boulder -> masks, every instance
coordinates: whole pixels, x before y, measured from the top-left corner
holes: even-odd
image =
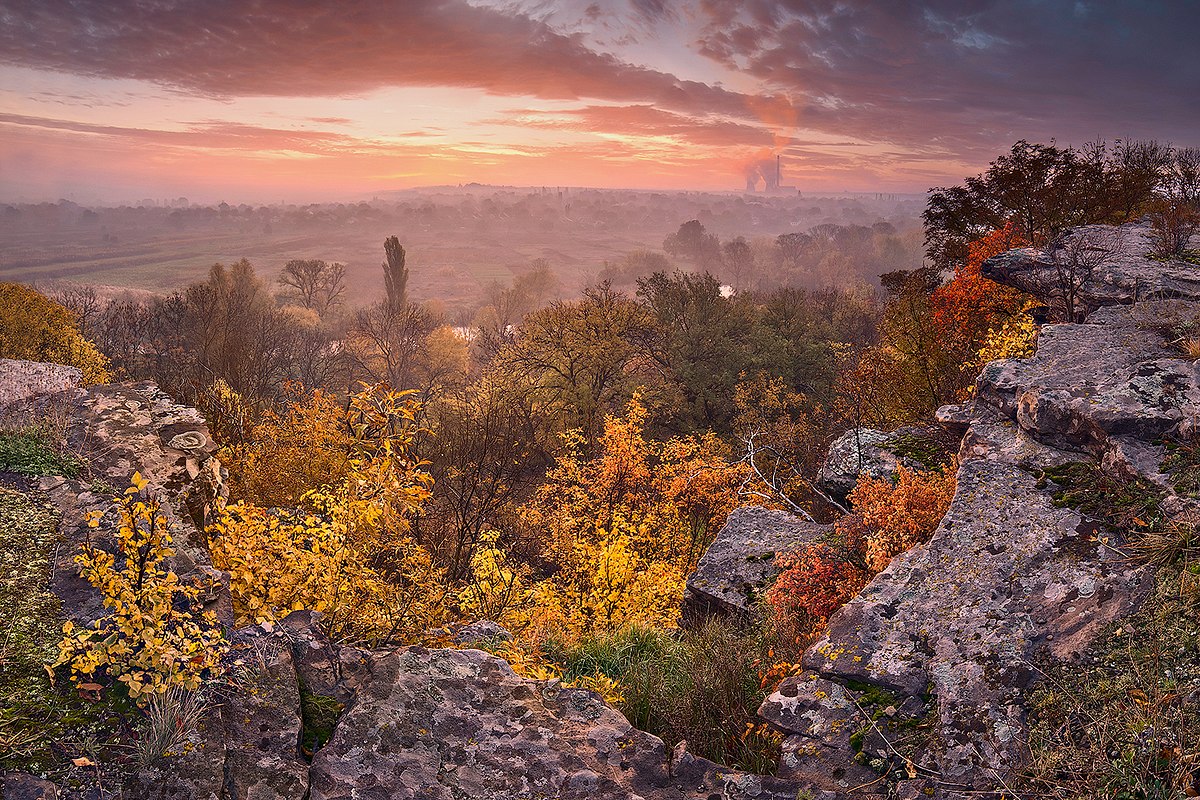
[[[518,678],[505,661],[478,650],[433,650],[411,647],[367,654],[366,678],[330,740],[313,758],[310,800],[391,800],[395,798],[428,798],[432,800],[513,800],[544,798],[600,800],[705,800],[712,797],[765,800],[793,800],[808,787],[781,779],[738,773],[693,756],[682,749],[670,755],[660,739],[632,728],[626,719],[590,691],[564,688],[556,682]]]
[[[778,573],[774,557],[803,545],[818,542],[832,533],[833,526],[807,522],[791,514],[758,507],[743,507],[732,512],[712,543],[701,558],[694,573],[687,579],[683,605],[683,623],[693,625],[712,615],[726,616],[741,620],[749,620],[764,590],[773,582]]]
[[[890,478],[900,465],[911,470],[924,470],[944,463],[946,452],[945,437],[938,432],[915,426],[906,426],[890,432],[867,428],[853,428],[845,432],[831,443],[825,460],[817,473],[816,481],[818,488],[839,499],[845,499],[856,486],[859,476],[864,475],[879,479]]]
[[[51,395],[78,390],[82,385],[82,374],[78,368],[56,364],[8,359],[0,359],[0,408],[17,403],[25,402],[44,395]]]
[[[0,797],[4,800],[57,800],[59,794],[56,785],[48,781],[25,773],[15,772],[5,772],[0,783]]]
[[[1099,225],[1083,226],[1073,229],[1054,247],[1044,249],[1028,248],[1011,250],[987,260],[982,264],[982,274],[990,279],[1025,291],[1061,310],[1064,290],[1074,293],[1078,312],[1083,316],[1101,307],[1158,299],[1200,300],[1200,274],[1195,265],[1177,260],[1161,260],[1153,257],[1154,245],[1151,228],[1147,223],[1135,222],[1116,227]]]

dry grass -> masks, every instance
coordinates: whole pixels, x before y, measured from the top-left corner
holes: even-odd
[[[172,684],[165,692],[152,696],[145,709],[145,714],[136,742],[137,760],[140,766],[147,767],[165,757],[178,754],[186,748],[190,739],[209,708],[209,704],[200,691],[190,691]]]

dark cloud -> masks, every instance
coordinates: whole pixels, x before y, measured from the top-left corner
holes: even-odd
[[[1153,136],[1195,144],[1200,120],[1200,59],[1196,59],[1195,33],[1200,27],[1200,2],[1092,2],[1052,0],[947,0],[868,2],[864,0],[752,0],[742,3],[707,0],[701,5],[710,22],[698,45],[701,52],[724,66],[750,75],[791,98],[797,125],[954,154],[969,161],[989,156],[1021,136],[1081,143],[1096,137]]]
[[[732,91],[630,64],[589,47],[581,34],[567,35],[526,14],[454,0],[345,0],[334,2],[275,0],[19,0],[0,6],[0,62],[87,75],[146,80],[213,96],[326,96],[358,93],[389,86],[451,86],[476,88],[497,94],[556,99],[590,98],[651,103],[670,109],[744,113],[744,98]]]

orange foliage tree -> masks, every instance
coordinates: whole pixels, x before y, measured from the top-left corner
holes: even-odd
[[[738,488],[745,477],[745,467],[731,462],[729,447],[712,434],[656,442],[645,437],[647,411],[635,397],[627,406],[625,417],[606,416],[602,432],[591,446],[596,455],[587,458],[582,432],[566,434],[566,450],[533,498],[518,510],[526,527],[544,534],[544,555],[554,568],[552,576],[530,588],[524,604],[525,614],[509,621],[533,642],[548,638],[573,640],[589,634],[614,632],[630,625],[670,628],[676,625],[684,581],[731,510],[739,504]]]

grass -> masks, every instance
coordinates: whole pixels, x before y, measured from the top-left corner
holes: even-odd
[[[1170,478],[1172,486],[1177,493],[1183,496],[1194,498],[1200,497],[1200,441],[1193,440],[1181,441],[1168,440],[1165,445],[1166,455],[1162,463],[1162,469]]]
[[[310,758],[330,740],[343,707],[335,698],[311,693],[302,681],[300,687],[300,705],[302,724],[300,747],[306,757]]]
[[[58,541],[56,511],[20,493],[0,488],[0,768],[48,774],[62,767],[64,755],[70,757],[114,739],[120,713],[111,700],[95,703],[87,702],[67,691],[65,687],[52,685],[43,665],[56,656],[62,621],[58,598],[50,591],[51,558]]]
[[[85,465],[81,459],[57,446],[53,436],[42,427],[31,427],[13,431],[0,431],[0,471],[7,471],[30,477],[53,476],[78,477]]]
[[[1056,484],[1051,495],[1056,506],[1073,508],[1085,516],[1103,522],[1112,530],[1148,532],[1161,529],[1166,521],[1160,505],[1164,495],[1163,489],[1142,478],[1127,480],[1106,473],[1097,464],[1075,462],[1044,471],[1038,488],[1047,488],[1048,480]]]
[[[617,681],[623,700],[618,707],[635,727],[661,737],[669,748],[686,739],[689,752],[738,769],[765,774],[773,772],[779,755],[780,737],[757,719],[757,709],[766,695],[762,675],[770,665],[770,646],[765,634],[752,630],[744,631],[712,619],[700,628],[675,634],[636,628],[611,636],[591,638],[571,647],[547,646],[547,656],[561,667],[565,679],[602,674]]]
[[[1127,534],[1131,557],[1158,566],[1152,593],[1134,615],[1110,626],[1076,662],[1034,666],[1044,675],[1029,699],[1029,768],[1020,788],[1034,796],[1069,800],[1102,797],[1118,800],[1164,800],[1200,796],[1200,536],[1194,519],[1165,520],[1160,508],[1163,491],[1141,479],[1126,482],[1104,474],[1093,464],[1070,464],[1046,474],[1056,485],[1055,502],[1070,506]],[[1163,465],[1177,490],[1194,491],[1198,458],[1190,446],[1170,447]]]
[[[1100,796],[1120,800],[1169,800],[1196,796],[1200,789],[1200,617],[1197,613],[1199,575],[1191,564],[1181,563],[1159,570],[1153,594],[1135,616],[1109,628],[1083,662],[1050,668],[1030,698],[1030,770],[1024,780],[1040,796],[1073,800]]]

